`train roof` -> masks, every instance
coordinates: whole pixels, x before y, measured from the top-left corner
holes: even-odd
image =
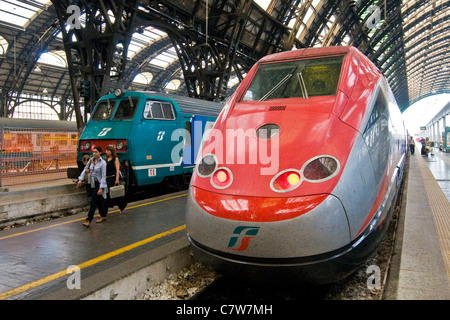
[[[158,92],[147,91],[143,91],[142,93],[149,96],[168,98],[172,99],[176,101],[179,107],[181,112],[188,114],[193,114],[207,116],[217,117],[220,113],[225,104],[216,102],[183,96]]]
[[[264,62],[282,60],[296,59],[301,58],[320,57],[336,55],[344,55],[350,52],[359,52],[357,48],[350,46],[331,46],[327,47],[318,47],[299,49],[290,51],[286,51],[278,53],[268,55],[259,60],[259,62]]]
[[[76,122],[72,121],[56,120],[44,120],[28,119],[24,119],[8,118],[0,117],[0,127],[9,128],[25,128],[30,129],[34,128],[45,129],[64,129],[70,131],[77,131],[77,126]]]
[[[131,96],[135,93],[147,96],[147,97],[166,98],[176,101],[181,112],[186,114],[207,116],[216,117],[219,115],[224,106],[224,103],[215,102],[194,98],[172,94],[168,94],[163,92],[143,91],[131,91],[125,90],[124,93],[126,95]],[[101,98],[112,98],[115,96],[113,92],[112,94],[107,95]]]

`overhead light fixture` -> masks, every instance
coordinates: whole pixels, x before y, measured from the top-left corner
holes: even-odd
[[[446,66],[445,65],[442,69],[442,71],[447,71],[450,69]]]
[[[34,72],[41,72],[42,71],[38,65],[37,64],[34,70]]]
[[[44,88],[43,91],[44,94],[47,94],[48,92],[47,88]]]

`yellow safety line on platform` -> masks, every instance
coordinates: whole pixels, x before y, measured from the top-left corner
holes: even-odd
[[[420,155],[418,158],[419,166],[427,195],[435,228],[438,236],[440,246],[447,272],[448,279],[450,280],[450,203],[440,187],[431,171],[423,160]]]
[[[86,218],[84,217],[82,218],[76,219],[65,222],[52,225],[45,227],[35,229],[28,231],[23,232],[14,234],[8,236],[0,237],[0,240],[6,239],[14,237],[31,233],[39,231],[44,230],[63,225],[79,221],[85,220]],[[146,203],[133,206],[127,207],[127,210],[152,204],[165,201],[170,200],[181,197],[187,195],[187,193],[158,200],[157,200]],[[116,212],[119,212],[119,210],[113,210],[115,211],[108,212],[108,214]],[[95,215],[97,217],[98,215],[99,214]]]
[[[185,229],[187,225],[183,225],[167,231],[124,247],[106,254],[100,256],[96,258],[89,260],[78,265],[79,268],[82,269],[93,265],[106,260],[113,257],[125,252],[146,244],[158,239],[169,235]],[[0,293],[0,300],[6,299],[26,291],[42,285],[67,275],[67,270],[63,270],[58,272],[40,279],[8,291]]]

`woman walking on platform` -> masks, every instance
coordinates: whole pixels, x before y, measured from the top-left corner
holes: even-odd
[[[86,171],[89,170],[89,177],[87,183],[92,187],[92,194],[90,204],[90,209],[88,213],[88,216],[83,223],[84,226],[89,227],[93,219],[96,208],[98,208],[101,217],[95,223],[100,223],[106,220],[108,208],[106,202],[107,194],[108,190],[106,180],[106,162],[101,157],[102,148],[99,145],[93,148],[93,157],[88,162],[78,179],[77,185],[81,187]]]
[[[107,187],[110,188],[116,185],[119,185],[120,171],[120,163],[115,150],[113,146],[110,145],[106,147],[106,154],[107,158],[106,160],[107,164],[106,171]],[[113,207],[115,203],[119,208],[121,213],[124,213],[127,203],[125,197],[121,197],[113,199],[111,199],[108,193],[107,203],[108,207]]]

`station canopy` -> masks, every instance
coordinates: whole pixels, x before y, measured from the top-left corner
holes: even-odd
[[[335,45],[354,45],[366,54],[380,69],[387,77],[402,111],[418,100],[434,94],[450,92],[450,0],[355,0],[334,1],[318,0],[283,0],[284,5],[290,5],[297,10],[296,16],[288,21],[279,21],[295,34],[296,41],[303,47],[315,47]],[[56,34],[53,41],[45,47],[38,58],[30,54],[18,55],[25,48],[45,37],[41,28],[56,17],[52,2],[47,0],[3,0],[0,7],[0,64],[2,71],[0,78],[0,88],[7,89],[6,83],[12,79],[10,75],[18,70],[20,63],[34,64],[32,71],[28,73],[23,85],[16,86],[20,93],[37,94],[47,93],[53,97],[68,97],[70,90],[70,83],[60,34]],[[131,88],[137,90],[158,90],[166,88],[170,91],[185,94],[186,90],[177,54],[167,34],[155,27],[148,26],[133,35],[128,50],[129,63],[139,65],[138,72],[131,75]],[[274,11],[281,0],[254,0],[254,4],[267,11],[268,14],[274,16]],[[240,83],[235,75],[231,75],[228,85],[230,93]],[[216,0],[198,0],[202,5],[211,4]],[[27,58],[33,61],[22,61]]]

